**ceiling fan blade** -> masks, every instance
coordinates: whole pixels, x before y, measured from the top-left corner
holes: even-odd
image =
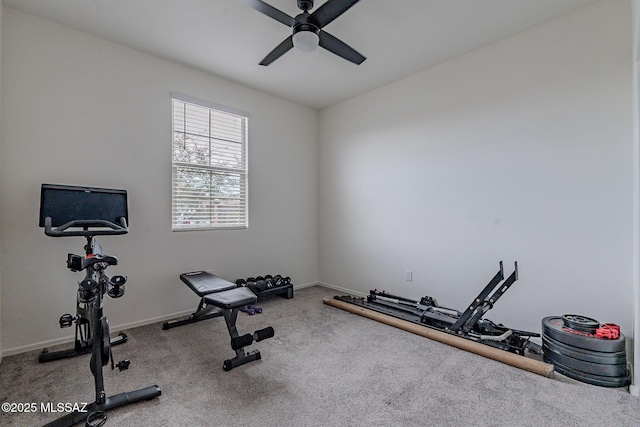
[[[292,48],[293,48],[293,44],[292,37],[294,36],[290,36],[287,38],[273,50],[261,61],[259,65],[267,66],[277,59]]]
[[[346,44],[330,34],[322,30],[321,29],[319,36],[319,45],[329,51],[341,57],[358,65],[362,63],[367,58]]]
[[[281,11],[274,7],[260,0],[240,0],[245,4],[250,7],[280,22],[290,27],[292,27],[296,22],[294,18]]]
[[[312,13],[309,17],[310,21],[320,28],[321,28],[327,25],[355,4],[360,0],[329,0]]]

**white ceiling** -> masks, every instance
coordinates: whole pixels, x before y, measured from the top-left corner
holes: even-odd
[[[545,22],[600,1],[598,0],[362,0],[324,28],[368,58],[359,67],[322,49],[307,54],[293,49],[267,67],[257,65],[273,48],[291,34],[291,30],[284,25],[246,6],[240,0],[3,0],[4,4],[107,39],[131,47],[182,63],[307,106],[320,109],[415,73],[465,53],[521,32]],[[292,16],[299,14],[295,0],[265,0],[271,5]],[[316,0],[314,10],[326,1]]]

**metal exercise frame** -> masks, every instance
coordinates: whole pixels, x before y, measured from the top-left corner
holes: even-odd
[[[68,315],[61,317],[61,324],[70,325],[74,321],[82,326],[83,339],[91,350],[90,369],[94,377],[95,391],[95,401],[84,408],[86,412],[75,411],[49,423],[44,427],[68,427],[84,421],[86,426],[96,426],[105,424],[107,410],[144,400],[150,400],[162,394],[157,385],[108,397],[104,388],[103,366],[107,365],[110,359],[112,370],[117,366],[121,370],[127,369],[129,361],[125,360],[115,365],[112,359],[108,320],[103,311],[104,294],[117,298],[123,296],[126,277],[118,275],[110,278],[105,273],[106,268],[119,262],[116,257],[104,254],[100,245],[95,239],[95,235],[120,235],[128,233],[126,210],[126,191],[94,188],[43,184],[41,191],[40,226],[44,227],[46,235],[55,237],[81,236],[86,237],[85,256],[69,254],[67,260],[67,267],[74,272],[85,271],[85,278],[79,283],[77,293],[78,311],[76,319]],[[114,213],[120,217],[111,217]]]
[[[457,310],[439,306],[436,300],[429,296],[423,297],[418,301],[372,289],[366,299],[349,296],[336,296],[335,299],[356,305],[388,315],[422,325],[467,339],[521,355],[527,350],[539,355],[541,346],[529,340],[533,337],[540,337],[538,333],[517,330],[496,324],[483,317],[494,305],[498,300],[518,279],[518,266],[516,261],[513,273],[504,279],[503,264],[501,260],[499,270],[479,294],[463,312]]]

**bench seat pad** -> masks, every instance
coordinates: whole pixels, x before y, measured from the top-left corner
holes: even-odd
[[[196,293],[199,297],[203,297],[208,294],[236,288],[236,284],[232,283],[206,271],[196,271],[194,272],[184,273],[180,275],[180,279]]]
[[[204,301],[208,304],[224,309],[233,309],[257,303],[257,296],[252,291],[245,287],[240,287],[224,291],[209,294],[204,297]]]

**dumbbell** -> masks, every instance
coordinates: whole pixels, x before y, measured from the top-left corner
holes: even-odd
[[[265,280],[261,279],[256,281],[256,288],[257,288],[259,292],[261,292],[267,289],[267,283]]]
[[[273,278],[274,282],[274,285],[277,286],[284,286],[289,285],[291,281],[290,277],[283,277],[279,275],[277,275]]]
[[[265,280],[267,288],[271,288],[275,286],[275,283],[272,276],[270,275],[266,275],[265,278]]]
[[[256,310],[250,306],[245,306],[241,308],[240,311],[247,313],[250,315],[254,315],[256,312]]]

